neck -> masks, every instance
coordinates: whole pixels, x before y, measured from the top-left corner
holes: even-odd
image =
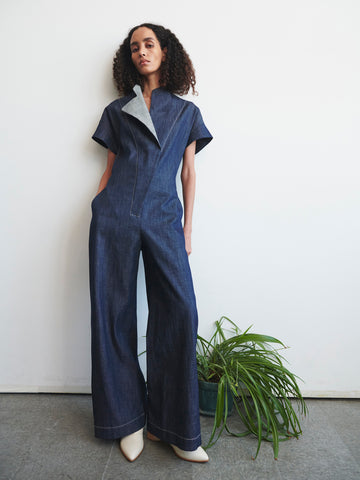
[[[153,74],[155,75],[149,75],[144,78],[144,84],[143,93],[144,97],[151,97],[151,91],[157,88],[160,87],[160,77],[157,73],[157,75]]]

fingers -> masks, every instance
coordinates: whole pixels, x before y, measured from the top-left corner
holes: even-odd
[[[184,231],[185,245],[185,249],[189,257],[192,251],[191,242],[191,233]]]

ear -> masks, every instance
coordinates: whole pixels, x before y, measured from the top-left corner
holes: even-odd
[[[162,62],[164,62],[166,59],[167,47],[164,47],[162,50],[163,54],[162,58]]]

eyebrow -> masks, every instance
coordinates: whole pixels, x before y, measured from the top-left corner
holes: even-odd
[[[144,41],[148,41],[150,40],[155,41],[155,39],[151,37],[147,37],[142,40]],[[139,42],[135,42],[137,41],[133,42],[130,44],[130,47],[134,45],[138,45]]]

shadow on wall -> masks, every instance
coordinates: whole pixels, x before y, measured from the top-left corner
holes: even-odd
[[[88,257],[88,238],[91,215],[91,198],[80,205],[76,214],[72,216],[72,224],[68,229],[69,233],[63,244],[64,258],[62,277],[63,296],[62,300],[63,310],[61,330],[62,356],[62,365],[63,381],[66,392],[91,393],[91,361],[90,308]]]
[[[91,393],[91,319],[89,281],[88,241],[91,216],[91,197],[83,202],[79,207],[77,214],[73,216],[72,225],[68,228],[70,233],[67,238],[64,238],[62,247],[64,262],[62,266],[63,270],[60,275],[63,289],[62,298],[63,314],[59,316],[63,320],[57,340],[62,352],[62,368],[57,369],[63,373],[62,382],[66,392]],[[139,353],[146,349],[146,337],[147,317],[148,313],[143,262],[140,254],[137,291],[137,302]],[[139,358],[141,368],[146,376],[146,354]]]

